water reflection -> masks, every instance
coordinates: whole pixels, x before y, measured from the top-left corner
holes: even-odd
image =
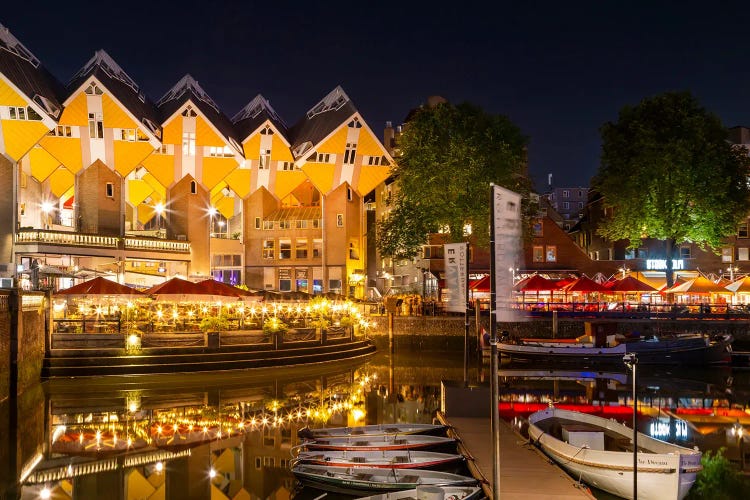
[[[291,448],[297,444],[297,430],[306,425],[342,426],[400,421],[429,423],[440,406],[440,381],[463,379],[463,353],[400,352],[393,358],[382,352],[366,362],[346,363],[312,369],[273,369],[214,375],[188,375],[106,378],[90,380],[58,380],[47,383],[31,401],[19,404],[19,430],[15,445],[21,452],[17,474],[25,478],[20,494],[22,498],[39,498],[49,494],[51,498],[289,498],[299,493],[300,498],[315,498],[315,492],[295,492],[295,480],[288,470]],[[745,411],[750,400],[750,373],[716,369],[681,371],[639,369],[638,392],[639,430],[688,446],[697,445],[703,450],[728,447],[727,455],[732,461],[741,462],[745,428],[750,429],[750,419]],[[551,402],[627,420],[632,413],[630,381],[625,369],[608,371],[537,369],[503,364],[500,371],[501,413],[506,420],[525,415]],[[469,372],[472,383],[488,383],[489,366],[478,361]]]

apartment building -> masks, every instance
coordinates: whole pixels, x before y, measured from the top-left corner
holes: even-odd
[[[230,119],[192,76],[185,75],[157,101],[152,101],[139,86],[106,52],[100,50],[63,86],[9,30],[0,26],[0,150],[1,206],[6,217],[0,222],[0,274],[31,287],[66,287],[76,278],[105,274],[127,284],[149,286],[176,275],[196,279],[212,276],[221,281],[257,288],[319,292],[333,291],[358,296],[364,296],[366,247],[364,197],[388,177],[393,160],[342,88],[337,86],[289,127],[260,94]]]

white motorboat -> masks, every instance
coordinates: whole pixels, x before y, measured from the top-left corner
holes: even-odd
[[[551,407],[529,415],[529,436],[531,441],[575,478],[597,488],[625,498],[633,498],[633,430],[617,421],[583,413]],[[701,469],[701,452],[669,443],[638,433],[637,474],[638,498],[642,500],[683,499],[688,493]]]
[[[409,468],[439,468],[456,466],[465,458],[460,454],[453,454],[416,450],[403,450],[401,451],[301,451],[293,459],[293,464],[302,463],[342,467],[371,467],[404,469]]]
[[[447,426],[436,424],[404,423],[387,423],[385,424],[378,424],[349,427],[312,428],[304,427],[298,431],[298,436],[310,439],[316,439],[324,437],[336,437],[359,436],[363,435],[422,434],[441,435],[445,433]]]
[[[416,500],[421,499],[428,500],[474,500],[484,498],[483,490],[479,487],[457,486],[440,487],[434,486],[423,486],[414,489],[383,493],[364,497],[359,497],[359,500]]]
[[[303,464],[296,464],[291,469],[296,478],[304,485],[321,490],[350,495],[372,494],[378,492],[388,492],[414,489],[420,486],[430,485],[443,487],[452,486],[477,486],[477,480],[472,477],[445,472],[419,469],[394,469],[359,467],[338,467]]]
[[[366,450],[370,451],[420,449],[455,451],[456,445],[456,439],[442,436],[385,434],[381,435],[361,435],[346,437],[315,438],[315,440],[303,443],[308,450]]]

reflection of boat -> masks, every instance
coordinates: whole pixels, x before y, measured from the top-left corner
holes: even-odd
[[[412,423],[391,423],[389,424],[379,424],[350,427],[312,428],[304,428],[299,431],[299,436],[311,439],[318,439],[322,437],[338,437],[364,435],[402,434],[444,434],[447,428],[443,425]]]
[[[600,363],[621,364],[625,353],[637,353],[639,364],[688,364],[695,365],[718,364],[727,364],[731,362],[731,339],[713,338],[698,334],[686,334],[671,336],[660,336],[654,335],[644,339],[627,340],[620,342],[615,341],[614,335],[609,342],[599,339],[595,342],[559,342],[552,340],[521,340],[515,343],[503,342],[497,344],[499,353],[518,361],[542,361],[584,363]]]
[[[301,451],[294,459],[294,463],[302,463],[343,467],[369,467],[402,469],[413,468],[438,468],[455,464],[464,460],[463,455],[424,451],[416,451],[407,450],[403,451],[359,451],[355,452],[341,451]]]
[[[410,435],[385,434],[381,435],[364,435],[344,437],[319,438],[303,444],[308,450],[338,450],[361,451],[396,450],[433,449],[440,448],[447,449],[451,446],[455,451],[455,439],[446,437],[426,435]]]
[[[475,486],[477,482],[474,478],[452,473],[429,470],[415,469],[393,469],[360,467],[352,468],[297,464],[292,469],[293,474],[303,485],[322,490],[352,495],[370,494],[376,492],[400,491],[406,489],[413,489],[421,485],[444,486]]]
[[[360,500],[407,500],[411,500],[419,498],[427,498],[441,500],[471,500],[478,499],[483,497],[483,490],[478,487],[466,487],[452,486],[446,487],[425,486],[416,488],[416,489],[385,493],[364,497],[359,497]]]
[[[582,413],[552,407],[529,415],[529,438],[563,468],[576,478],[580,478],[588,484],[613,494],[627,498],[633,498],[633,470],[632,429],[614,421]],[[681,499],[686,496],[701,469],[701,452],[664,442],[638,432],[638,464],[637,471],[638,497],[644,499]]]

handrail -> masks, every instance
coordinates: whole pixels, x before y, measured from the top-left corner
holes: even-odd
[[[15,235],[16,244],[33,243],[40,243],[56,245],[113,248],[122,247],[126,249],[146,250],[185,253],[190,253],[191,249],[190,242],[182,240],[172,240],[149,237],[137,237],[129,236],[123,237],[65,231],[55,231],[33,229],[17,231]]]

